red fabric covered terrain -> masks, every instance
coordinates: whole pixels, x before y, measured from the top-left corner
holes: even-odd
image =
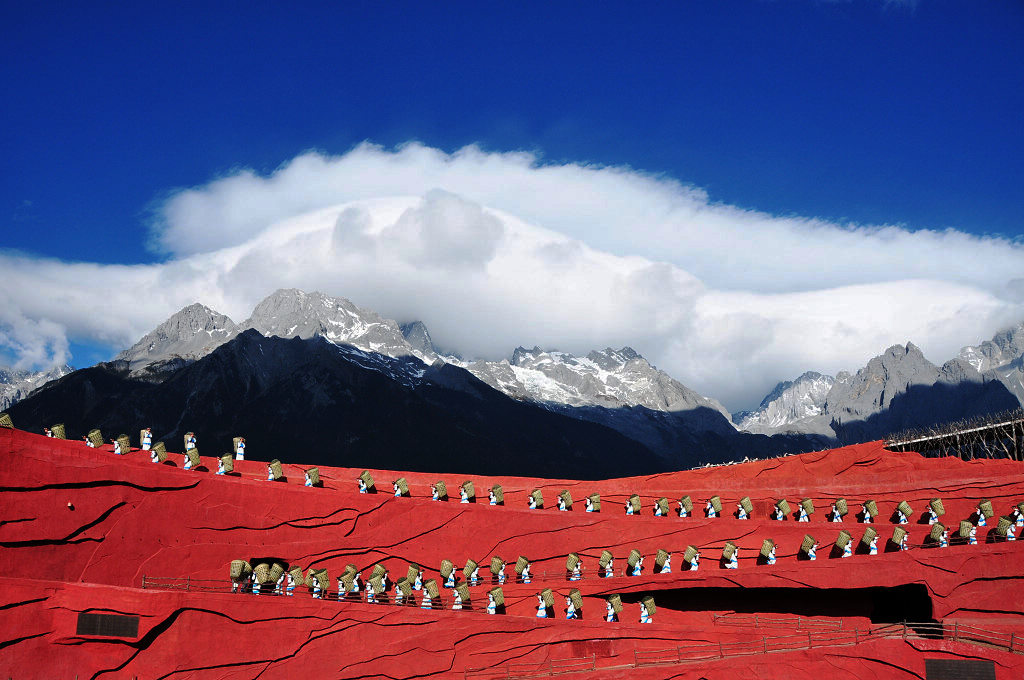
[[[0,672],[14,678],[161,677],[243,678],[406,677],[451,673],[473,677],[545,676],[564,664],[584,677],[763,677],[782,674],[788,677],[924,677],[925,659],[984,659],[994,661],[998,678],[1021,676],[1024,646],[1023,544],[996,540],[996,520],[1024,498],[1024,465],[1010,461],[961,461],[885,451],[878,442],[811,454],[646,477],[589,482],[372,471],[379,494],[357,494],[358,469],[320,468],[323,488],[302,486],[304,466],[284,464],[285,482],[267,482],[265,462],[235,461],[235,475],[216,476],[216,459],[202,458],[204,470],[184,471],[180,454],[166,464],[152,464],[146,452],[124,454],[0,428]],[[345,564],[354,563],[366,577],[377,562],[398,579],[414,561],[435,579],[442,560],[480,562],[483,584],[471,587],[471,608],[452,612],[452,590],[442,591],[443,610],[313,598],[303,585],[290,597],[230,593],[229,561],[256,557],[328,570],[332,589]],[[921,514],[934,497],[941,497],[952,534],[985,498],[998,513],[977,531],[978,545],[932,546]],[[841,528],[859,543],[866,527],[852,517],[868,497],[878,502],[879,555],[829,556]],[[77,634],[82,612],[139,616],[137,636]],[[495,554],[507,560],[504,616],[483,612],[492,583],[487,566]],[[889,519],[901,499],[911,504],[910,551],[885,551],[895,525]],[[794,510],[804,496],[816,501],[808,523],[768,519],[775,500],[786,497]],[[583,620],[564,620],[564,600],[571,587],[583,594]],[[548,586],[555,592],[554,620],[536,618],[537,593]],[[625,605],[618,624],[604,622],[605,597],[619,592]],[[842,524],[827,522],[825,514],[836,497],[846,497],[851,513]],[[512,565],[520,554],[532,561],[533,582],[515,584]],[[719,559],[726,540],[740,546],[738,570],[725,570]],[[634,547],[646,557],[642,576],[625,576],[626,558]],[[568,582],[564,561],[571,551],[582,557],[582,580]],[[805,532],[820,542],[816,562],[797,558]],[[598,559],[603,549],[614,554],[616,576],[599,579]],[[770,566],[755,558],[765,537],[777,544],[777,562]],[[698,572],[684,571],[683,551],[691,544],[703,553]],[[639,625],[639,600],[655,597],[654,625]],[[716,494],[723,500],[723,518],[703,518],[704,501]],[[672,552],[672,574],[653,573],[658,548]],[[753,500],[753,519],[742,521],[730,516],[744,495]],[[430,501],[430,484],[443,479],[452,497],[447,503]],[[674,511],[682,495],[693,497],[696,518],[679,518]],[[478,502],[459,504],[459,483],[472,479]],[[488,506],[486,492],[496,482],[504,488],[505,506]],[[544,493],[545,510],[527,510],[526,495],[537,487]],[[405,476],[413,497],[393,498],[390,481]],[[641,515],[625,516],[623,506],[633,492],[641,496]],[[653,517],[653,506],[662,495],[673,501],[670,516]],[[945,624],[945,634],[933,628],[888,626],[904,620]],[[583,512],[583,498],[601,493],[601,513]],[[575,500],[571,513],[554,509],[562,489]]]

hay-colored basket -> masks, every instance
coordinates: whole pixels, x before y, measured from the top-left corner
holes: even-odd
[[[929,505],[932,510],[937,516],[941,516],[945,514],[945,512],[942,500],[939,498],[934,498],[929,501]]]
[[[877,503],[873,500],[867,500],[864,504],[872,518],[877,517],[878,513]]]
[[[653,596],[645,596],[641,601],[646,609],[648,614],[649,615],[653,616],[656,611],[655,601]]]
[[[233,472],[234,464],[234,458],[232,454],[226,454],[220,457],[221,464],[225,472],[229,473]]]
[[[369,471],[364,469],[360,474],[359,477],[363,482],[367,489],[371,489],[374,488],[374,480],[372,475]]]
[[[378,576],[372,576],[368,579],[368,583],[376,595],[381,595],[384,591],[384,586],[382,577]]]
[[[446,485],[444,481],[439,481],[432,485],[432,489],[436,490],[437,494],[439,500],[446,499],[448,498],[448,494]]]
[[[978,505],[978,507],[982,512],[986,518],[990,518],[994,516],[994,510],[992,504],[990,500],[982,500]]]
[[[501,587],[497,587],[488,591],[497,606],[503,606],[505,603],[505,599],[503,591]]]
[[[66,433],[65,426],[62,422],[51,426],[51,432],[54,438],[61,439],[66,439]]]
[[[906,500],[901,500],[897,507],[898,510],[905,516],[909,518],[913,512],[912,508]]]
[[[861,542],[866,546],[870,546],[871,542],[876,538],[878,534],[877,530],[872,527],[867,527],[862,537]]]
[[[697,556],[699,551],[692,545],[688,545],[684,551],[683,560],[688,563],[692,563],[694,558]]]
[[[246,567],[251,573],[251,567],[249,567],[248,562],[244,560],[233,560],[230,564],[230,576],[231,580],[237,582],[243,579],[246,573]]]
[[[599,512],[601,508],[601,496],[597,493],[593,493],[588,496],[592,507],[594,511]]]
[[[434,579],[429,579],[423,583],[423,588],[432,600],[439,598],[440,593],[437,581]]]
[[[642,558],[640,551],[636,549],[632,549],[629,554],[627,562],[630,568],[634,568],[636,565]]]
[[[407,577],[401,577],[396,583],[396,590],[401,593],[405,597],[411,597],[413,590],[413,585],[414,581],[410,581]]]
[[[328,570],[324,568],[314,571],[314,578],[317,582],[321,590],[325,591],[329,589],[329,583]]]
[[[970,521],[965,520],[961,520],[958,533],[961,538],[969,538],[971,530],[975,527]]]
[[[155,443],[150,451],[155,452],[158,462],[163,462],[167,460],[167,453],[165,444],[161,441]]]
[[[680,505],[688,512],[686,513],[691,513],[693,509],[693,505],[691,497],[688,494],[680,499]]]
[[[529,560],[523,556],[520,555],[517,559],[514,569],[517,574],[521,575],[525,569],[529,566]]]
[[[550,588],[546,588],[540,592],[540,596],[545,606],[549,608],[554,606],[554,593]]]
[[[241,436],[235,436],[232,440],[232,452],[233,454],[237,452],[239,443],[241,442],[242,438]]]
[[[534,489],[530,495],[534,501],[537,509],[543,508],[543,492],[539,489]]]
[[[490,571],[492,575],[497,576],[501,573],[502,568],[504,567],[505,563],[500,557],[496,556],[492,556],[490,564]]]
[[[617,615],[623,611],[623,607],[620,594],[613,594],[607,597],[607,602],[611,604],[613,610]]]
[[[578,554],[574,552],[569,554],[566,561],[566,571],[571,572],[580,564],[580,558]]]
[[[304,583],[304,577],[302,569],[297,565],[292,567],[288,570],[288,574],[291,576],[295,583]]]
[[[124,454],[131,452],[131,445],[129,436],[126,434],[122,434],[118,436],[117,441],[120,447],[121,453]]]
[[[845,549],[852,539],[852,535],[846,530],[842,530],[837,537],[835,544],[839,549]]]
[[[194,449],[190,449],[186,452],[186,456],[190,462],[191,466],[193,469],[199,466],[201,463],[199,452],[197,448],[192,448]]]
[[[273,477],[275,481],[281,480],[283,477],[283,468],[281,463],[279,459],[274,459],[269,463],[269,467],[272,473]]]
[[[468,559],[466,564],[462,571],[464,576],[466,579],[470,578],[473,573],[478,567],[478,563],[474,560]]]
[[[661,497],[663,498],[659,498],[656,504],[659,512],[663,516],[668,516],[670,509],[670,501],[665,497]]]
[[[318,467],[313,467],[305,471],[308,476],[312,485],[318,485],[320,482],[320,478],[319,471]]]
[[[284,575],[285,571],[285,565],[279,562],[275,562],[271,564],[270,575],[271,580],[275,583]]]
[[[570,589],[569,597],[571,602],[573,606],[577,611],[582,609],[583,599],[580,590],[576,588]]]
[[[723,548],[723,557],[726,561],[731,560],[736,553],[737,547],[732,541],[727,541]]]
[[[760,549],[760,554],[767,558],[775,546],[774,540],[770,539],[764,539]]]
[[[753,511],[753,506],[749,496],[744,496],[740,501],[740,505],[748,516],[752,515]]]
[[[800,504],[806,514],[810,515],[814,514],[815,510],[813,499],[805,498],[800,501]]]
[[[783,515],[790,515],[791,507],[786,499],[778,499],[775,505],[782,511]]]
[[[720,496],[716,495],[709,500],[717,515],[722,512],[722,504]]]
[[[5,413],[0,413],[0,427],[12,429],[14,428],[13,421],[8,413],[4,412]]]
[[[475,499],[475,488],[473,482],[470,480],[465,480],[461,485],[461,489],[465,491],[467,498],[471,500]]]
[[[659,570],[663,568],[669,557],[670,553],[663,549],[658,549],[655,559],[655,565]]]
[[[460,584],[454,589],[458,594],[464,607],[471,604],[471,596],[469,588],[466,584]]]
[[[1011,518],[1004,516],[999,518],[998,523],[995,529],[995,533],[999,536],[1006,538],[1009,529],[1014,523]]]
[[[447,580],[451,574],[454,570],[454,565],[449,559],[445,559],[441,561],[440,570],[440,574],[443,579]]]
[[[410,495],[408,483],[406,477],[402,477],[394,481],[394,485],[398,487],[397,488],[401,496],[408,496]]]
[[[602,568],[606,568],[613,560],[613,556],[611,552],[607,550],[603,550],[599,560],[599,566]]]
[[[907,531],[901,527],[896,527],[893,532],[892,541],[895,545],[900,545],[904,539],[907,535]]]
[[[491,491],[497,504],[504,504],[504,499],[503,488],[501,484],[497,484],[491,487]]]
[[[256,565],[254,571],[257,582],[262,585],[275,582],[270,578],[271,568],[271,564],[263,562]]]
[[[184,448],[187,450],[189,445],[190,439],[194,436],[194,432],[188,432],[183,435]]]
[[[410,583],[414,583],[419,574],[421,567],[415,563],[411,563],[408,568],[406,577]]]
[[[571,509],[573,505],[573,499],[569,490],[563,490],[559,495],[562,500],[564,505],[567,510]]]
[[[844,516],[848,514],[848,507],[847,502],[845,498],[839,498],[835,500],[834,504],[839,515]]]
[[[929,533],[929,537],[934,541],[940,540],[941,536],[945,532],[946,528],[942,523],[936,523],[931,526],[931,529]]]
[[[387,571],[381,564],[377,563],[373,567],[371,571],[370,578],[382,577]]]
[[[102,446],[104,442],[101,430],[97,429],[93,429],[89,431],[87,436],[89,440],[93,447],[98,448]]]
[[[805,553],[809,553],[811,549],[817,542],[815,538],[809,534],[805,534],[801,544],[800,550]]]

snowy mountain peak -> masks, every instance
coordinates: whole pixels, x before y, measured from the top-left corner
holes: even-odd
[[[33,391],[50,381],[58,379],[74,371],[71,366],[63,365],[44,371],[35,371],[17,370],[0,366],[0,411],[5,410],[18,401],[26,397]]]
[[[141,371],[153,365],[174,366],[200,358],[236,335],[239,329],[231,319],[199,303],[193,303],[178,311],[132,346],[118,354],[114,359],[128,361],[132,372]]]
[[[836,381],[833,377],[808,370],[794,381],[781,381],[762,401],[757,410],[737,415],[738,429],[756,433],[765,433],[785,431],[799,421],[821,415],[829,392]]]

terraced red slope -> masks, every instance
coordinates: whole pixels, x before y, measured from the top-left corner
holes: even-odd
[[[953,527],[987,497],[1001,514],[1024,497],[1022,464],[1006,461],[961,461],[887,452],[877,443],[779,459],[638,478],[588,482],[472,477],[479,495],[496,482],[505,488],[505,507],[430,501],[429,484],[443,478],[453,494],[465,478],[372,470],[382,493],[356,494],[357,470],[320,468],[324,488],[302,487],[302,467],[285,464],[286,483],[267,482],[264,462],[236,461],[237,477],[152,464],[144,452],[122,455],[0,428],[0,571],[1,671],[15,677],[359,677],[408,677],[478,668],[507,670],[503,664],[590,657],[596,667],[635,665],[645,651],[720,642],[729,645],[809,631],[821,652],[783,651],[796,676],[820,672],[822,662],[860,677],[890,677],[895,667],[920,675],[925,656],[980,656],[997,661],[1000,672],[1020,674],[1019,656],[963,643],[878,639],[843,648],[814,637],[826,629],[866,632],[901,613],[1024,636],[1023,544],[985,541],[996,522],[979,531],[979,546],[921,547],[929,526],[916,523],[929,498],[941,496]],[[474,610],[458,612],[311,599],[304,587],[292,598],[231,594],[226,568],[231,559],[270,557],[336,574],[350,561],[362,569],[380,561],[396,578],[416,561],[434,578],[441,560],[488,562],[494,554],[513,562],[520,553],[533,561],[532,584],[505,583],[507,615],[491,617],[481,611],[490,583],[471,588]],[[859,539],[864,527],[849,519],[841,525],[823,521],[829,501],[843,495],[854,509],[869,496],[883,509],[874,528],[890,536],[889,514],[901,499],[912,504],[911,550],[829,560],[828,549],[842,527]],[[718,493],[729,511],[748,494],[754,503],[754,520],[653,517],[652,506],[661,495],[675,500],[687,493],[699,504]],[[605,672],[642,677],[724,677],[765,662],[747,655],[695,665],[630,667]],[[116,612],[140,617],[137,636],[99,638],[75,633],[81,612]],[[545,586],[557,591],[557,614],[570,587],[578,587],[584,596],[583,621],[536,619],[536,593]],[[645,554],[648,567],[640,577],[597,578],[597,556],[611,549],[620,572],[632,547]],[[805,495],[817,500],[810,523],[766,519],[775,498],[787,497],[793,505]],[[549,506],[564,488],[578,501],[573,512],[526,509],[526,494],[540,487]],[[605,595],[622,593],[627,606],[618,624],[601,621]],[[639,626],[637,601],[649,593],[659,602],[654,626]],[[717,558],[726,539],[740,545],[740,569],[723,570]],[[653,555],[660,547],[674,552],[673,574],[652,574]],[[583,556],[584,579],[565,581],[565,557],[573,550]],[[693,544],[705,554],[699,572],[681,571],[683,549]],[[817,562],[796,559],[805,531],[821,542]],[[758,565],[755,555],[765,537],[779,545],[776,565]],[[401,475],[409,480],[413,498],[392,498],[390,481]],[[595,491],[602,495],[602,513],[582,513],[582,497]],[[644,499],[641,516],[624,516],[623,505],[632,492]],[[733,612],[763,615],[755,628],[738,625]],[[184,578],[190,591],[152,590]]]

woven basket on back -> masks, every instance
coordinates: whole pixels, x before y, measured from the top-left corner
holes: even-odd
[[[656,611],[655,601],[653,596],[645,596],[641,601],[646,609],[648,614],[649,615],[653,616]]]
[[[975,526],[969,521],[965,520],[961,520],[958,533],[961,538],[969,538],[971,530]]]
[[[270,573],[270,577],[272,581],[276,583],[285,572],[285,565],[279,562],[274,562],[271,566]]]
[[[801,500],[800,504],[806,514],[809,515],[814,514],[815,510],[813,500],[809,498],[805,498]]]
[[[835,545],[840,549],[845,549],[852,539],[852,535],[846,530],[841,530],[836,540]]]
[[[893,532],[892,541],[895,545],[900,545],[907,534],[907,531],[901,527],[896,527]]]
[[[184,445],[184,447],[187,449],[189,445],[190,439],[194,436],[194,432],[188,432],[183,435]]]
[[[99,429],[91,429],[88,434],[88,438],[90,442],[93,446],[97,448],[102,446],[104,442],[102,434]]]
[[[878,516],[878,510],[876,502],[873,500],[868,500],[864,502],[864,505],[867,509],[872,518]]]
[[[408,568],[406,578],[412,583],[414,583],[419,574],[421,567],[415,563],[411,563]]]
[[[663,549],[658,549],[655,559],[655,565],[659,570],[663,568],[670,555],[669,552]]]
[[[462,571],[465,578],[469,578],[478,567],[478,563],[474,560],[468,559],[466,564]]]
[[[232,438],[232,453],[233,453],[237,452],[238,448],[238,446],[242,438],[243,437],[237,436]]]
[[[300,566],[294,564],[288,571],[288,573],[297,584],[304,582],[304,577],[303,572]]]
[[[164,462],[167,458],[167,453],[166,448],[163,442],[159,441],[154,444],[151,450],[155,453],[159,462]]]
[[[810,550],[817,542],[814,537],[806,533],[801,544],[800,550],[805,553],[808,553]]]
[[[931,526],[931,529],[929,533],[929,537],[934,541],[938,541],[941,537],[944,532],[945,532],[946,528],[943,524],[937,522]]]
[[[192,448],[194,449],[189,449],[186,453],[186,455],[189,460],[191,464],[192,468],[198,467],[201,463],[199,453],[197,448]]]
[[[871,542],[876,538],[878,531],[872,527],[867,527],[861,540],[862,543],[867,546],[870,546]]]
[[[990,518],[994,516],[994,510],[992,504],[990,500],[982,500],[978,505],[978,507],[982,512],[986,518]]]
[[[495,587],[488,592],[494,601],[497,606],[502,606],[505,604],[505,600],[503,591],[501,587]]]
[[[688,563],[692,563],[694,558],[698,555],[698,551],[693,545],[688,545],[684,552],[683,560]]]
[[[261,584],[273,583],[274,581],[270,579],[271,565],[268,563],[263,562],[256,565],[254,569],[257,582]]]
[[[749,496],[744,496],[740,501],[740,505],[743,509],[745,513],[749,516],[753,513],[753,506]]]
[[[239,581],[244,580],[247,568],[251,574],[251,568],[246,560],[233,560],[230,564],[230,577],[232,581]]]
[[[1022,503],[1018,503],[1016,507],[1019,512],[1023,515],[1024,515],[1024,502],[1020,502]]]
[[[59,423],[52,426],[51,431],[54,438],[61,439],[66,439],[66,433],[65,426],[63,423]]]
[[[662,516],[667,516],[670,511],[670,502],[666,497],[658,498],[657,504],[656,504],[659,511]]]
[[[845,498],[837,498],[834,503],[836,509],[840,516],[844,516],[848,513],[848,509],[847,502]]]
[[[693,509],[693,505],[691,497],[688,494],[680,499],[680,504],[689,514]]]
[[[4,412],[5,413],[0,413],[0,427],[8,428],[13,429],[13,422],[11,418],[8,413]]]
[[[384,589],[383,579],[379,576],[371,576],[367,581],[371,588],[373,589],[374,593],[379,595],[383,593]]]
[[[571,494],[568,490],[564,490],[559,494],[561,498],[566,509],[571,509],[573,505],[573,500]]]
[[[941,516],[945,514],[945,512],[942,500],[939,498],[934,498],[929,501],[929,505],[932,510],[937,516]]]
[[[231,454],[226,454],[220,457],[221,464],[225,472],[228,473],[233,472],[234,462],[234,456]]]
[[[912,508],[906,500],[901,500],[897,507],[898,510],[905,516],[909,518],[913,512]]]
[[[345,572],[340,576],[339,594],[347,594],[352,591],[355,579],[355,572]],[[307,587],[312,587],[314,581],[313,574],[313,570],[310,570],[305,581]]]
[[[727,541],[723,549],[723,558],[726,560],[731,560],[737,550],[737,546],[731,541]]]
[[[437,494],[439,500],[445,500],[448,498],[448,494],[446,485],[444,481],[439,481],[432,485],[432,489],[436,490]]]
[[[283,479],[283,470],[281,462],[276,458],[269,463],[269,467],[275,481]]]
[[[632,549],[628,557],[627,562],[630,568],[635,567],[642,557],[640,551],[636,549]]]
[[[995,529],[995,533],[999,536],[1006,537],[1009,529],[1014,523],[1011,518],[1004,516],[999,518],[998,523]]]
[[[323,568],[314,571],[314,578],[317,582],[320,588],[325,591],[329,589],[329,580],[327,568]]]
[[[789,503],[786,499],[780,499],[776,503],[776,505],[781,511],[784,515],[789,515],[791,510]]]
[[[613,594],[607,597],[607,602],[611,604],[613,611],[617,614],[622,612],[623,608],[620,594]]]
[[[566,569],[568,572],[572,572],[580,562],[580,559],[578,554],[574,552],[569,554],[566,561]]]
[[[309,468],[306,472],[310,480],[313,485],[318,485],[320,482],[320,478],[318,466],[317,467]]]
[[[543,495],[541,489],[534,489],[530,495],[533,499],[537,508],[543,508]]]
[[[503,487],[499,484],[495,484],[497,485],[492,486],[491,491],[495,499],[495,503],[501,504],[504,502]]]
[[[600,494],[594,493],[587,496],[590,500],[593,510],[599,512],[601,507],[601,499]]]
[[[581,610],[583,602],[581,593],[579,589],[574,588],[570,590],[569,597],[571,602],[573,606],[576,610]]]
[[[447,559],[443,559],[440,566],[440,574],[443,579],[448,579],[448,578],[454,570],[454,565],[451,561]]]
[[[400,577],[396,583],[396,591],[400,592],[404,597],[408,597],[412,595],[414,581],[410,581],[407,577]]]
[[[367,489],[371,489],[374,488],[374,480],[372,475],[368,470],[364,470],[360,473],[359,477],[363,482]]]
[[[436,579],[429,579],[423,583],[423,588],[432,600],[438,598],[440,593],[438,585]]]
[[[145,434],[146,430],[144,429],[143,428],[140,432],[139,440],[140,448],[141,448],[145,438]]]
[[[493,555],[490,564],[490,571],[494,576],[498,576],[505,564],[505,562],[499,557]]]
[[[722,509],[722,504],[720,496],[716,495],[709,500],[716,513],[721,513]]]
[[[470,479],[461,483],[461,488],[465,491],[467,498],[471,500],[475,499],[475,488],[473,483]]]
[[[522,574],[525,569],[529,566],[529,560],[523,556],[518,556],[514,569],[517,574]]]
[[[316,570],[311,566],[307,571],[305,577],[301,580],[307,587],[312,588],[314,584],[315,580],[314,575]],[[351,589],[351,581],[345,584],[345,588],[346,592]],[[344,583],[346,574],[341,575]]]
[[[599,560],[599,566],[602,568],[606,568],[613,560],[613,556],[611,552],[607,550],[603,550]]]
[[[396,485],[401,496],[409,496],[410,493],[408,483],[405,477],[402,477],[394,481],[395,487]]]
[[[550,588],[546,588],[540,592],[540,596],[545,606],[550,608],[554,606],[554,593]]]
[[[471,604],[471,594],[469,588],[466,584],[459,584],[454,590],[458,593],[464,607]]]
[[[774,540],[770,539],[764,539],[762,545],[760,549],[760,554],[765,557],[768,557],[771,551],[775,546]]]
[[[373,566],[371,571],[370,578],[381,577],[388,571],[380,564],[378,563]]]
[[[118,436],[117,441],[120,447],[121,453],[129,453],[131,450],[130,437],[126,434],[122,434]]]

